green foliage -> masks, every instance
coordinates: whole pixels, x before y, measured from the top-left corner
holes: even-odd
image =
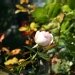
[[[70,63],[72,62],[64,60],[59,60],[57,63],[52,65],[52,68],[53,70],[56,74],[59,73],[65,74],[70,71],[70,65],[71,67]]]
[[[48,18],[47,11],[45,11],[44,7],[38,7],[40,8],[36,8],[34,12],[32,13],[32,17],[33,16],[35,21],[39,23],[44,23],[48,22]]]
[[[44,53],[38,52],[39,57],[40,57],[45,60],[48,61],[49,60],[49,56],[48,55]]]
[[[68,6],[70,5],[63,5],[62,8],[63,13],[64,12],[68,12],[72,11],[70,7]]]
[[[20,64],[15,64],[14,67],[12,67],[14,71],[12,72],[19,73],[23,70],[25,69],[25,73],[27,70],[27,75],[41,75],[39,74],[40,66],[44,66],[45,66],[45,62],[46,63],[49,63],[49,66],[47,66],[49,68],[50,66],[50,70],[52,70],[55,74],[59,74],[60,73],[61,75],[65,74],[68,75],[70,74],[71,66],[75,64],[75,10],[72,9],[75,9],[74,0],[68,0],[68,2],[68,3],[64,3],[67,2],[66,0],[63,1],[65,2],[63,2],[60,0],[52,0],[50,3],[50,0],[48,0],[47,4],[43,7],[37,7],[34,11],[33,13],[32,11],[33,22],[37,22],[38,25],[40,25],[42,26],[39,26],[39,30],[45,30],[53,34],[53,38],[54,38],[53,42],[50,46],[46,48],[47,47],[41,47],[39,46],[35,48],[32,47],[35,43],[32,44],[32,46],[29,45],[25,46],[27,45],[23,46],[25,45],[21,46],[24,47],[24,54],[21,53],[19,58],[21,57],[25,59],[25,61]],[[9,12],[7,12],[7,15],[4,15],[3,16],[0,22],[0,27],[3,23],[4,30],[6,27],[7,24],[8,26],[8,21],[12,22],[9,20],[12,19],[12,16],[9,16],[14,14],[9,14]],[[27,39],[25,40],[31,39],[31,41],[33,41],[32,38],[34,38],[32,34],[32,37],[31,34],[29,35],[27,35]],[[5,59],[9,59],[10,55],[9,57],[6,53],[7,57],[5,55]],[[56,62],[52,62],[53,57],[54,58],[57,58],[54,61]],[[15,37],[19,36],[17,33],[17,35],[15,34],[16,35]],[[40,63],[40,61],[42,61],[42,65]],[[2,28],[1,26],[0,30]],[[20,42],[19,40],[18,44]],[[18,56],[14,55],[17,57],[18,57]],[[25,53],[27,53],[28,51],[28,54]],[[68,5],[66,4],[70,4]],[[3,14],[3,12],[1,13]],[[19,39],[18,37],[17,39]],[[46,50],[47,48],[47,52]],[[16,69],[15,67],[16,65]],[[47,67],[43,67],[45,68]],[[26,35],[25,36],[26,38]],[[26,51],[27,49],[27,52]]]
[[[75,3],[74,5],[75,1],[75,0],[67,0],[67,2],[71,9],[75,9]]]
[[[44,23],[42,24],[49,22],[50,18],[53,18],[57,16],[61,10],[61,4],[57,3],[49,3],[47,4],[43,7],[37,7],[33,13],[32,12],[32,16],[33,16],[35,21],[39,23]]]

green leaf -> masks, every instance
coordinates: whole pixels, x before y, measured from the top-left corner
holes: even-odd
[[[39,57],[40,57],[45,60],[48,61],[49,61],[49,56],[45,53],[38,52]]]
[[[31,52],[32,52],[36,53],[34,49],[28,46],[23,46],[26,48]]]
[[[41,7],[37,8],[36,8],[34,12],[32,14],[33,17],[36,22],[40,23],[44,23],[48,22],[47,10],[46,12],[45,8]]]
[[[69,5],[71,9],[75,9],[75,0],[68,0],[67,2]]]

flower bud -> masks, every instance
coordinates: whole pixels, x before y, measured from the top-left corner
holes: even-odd
[[[50,45],[53,41],[53,35],[51,33],[44,31],[37,31],[35,35],[35,41],[38,45],[42,46],[46,46]]]

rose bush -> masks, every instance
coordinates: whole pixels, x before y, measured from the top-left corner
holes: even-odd
[[[51,33],[44,31],[37,31],[35,35],[35,39],[34,37],[36,43],[41,46],[46,46],[50,45],[53,41],[53,35]]]
[[[28,0],[21,0],[19,1],[24,1],[19,3],[21,4],[16,4],[16,17],[14,15],[14,22],[16,18],[17,20],[18,22],[14,23],[11,21],[9,22],[8,20],[10,19],[12,20],[13,18],[8,17],[9,15],[6,18],[4,14],[4,20],[2,15],[2,17],[1,21],[0,40],[0,69],[2,69],[12,74],[13,75],[75,75],[75,17],[75,10],[71,9],[65,2],[65,5],[57,2],[54,0],[56,2],[51,3],[47,2],[45,6],[43,7],[38,7],[33,3],[29,0],[31,2],[26,2]],[[7,34],[9,29],[11,29],[11,33],[10,31],[8,35]],[[14,30],[14,28],[12,29],[13,26],[17,27]],[[11,14],[10,16],[12,16],[13,12],[12,15],[11,13],[7,12],[9,13],[7,14]],[[5,18],[7,19],[7,21],[6,23]],[[8,26],[9,24],[12,26]],[[4,24],[4,25],[1,24],[5,23]],[[11,12],[13,11],[12,9]],[[8,11],[10,10],[6,10]],[[9,23],[13,23],[11,24]]]

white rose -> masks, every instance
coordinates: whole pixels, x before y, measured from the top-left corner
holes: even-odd
[[[35,39],[34,37],[36,44],[37,44],[41,46],[46,46],[50,45],[53,41],[53,35],[51,33],[44,31],[37,31],[35,35]]]

